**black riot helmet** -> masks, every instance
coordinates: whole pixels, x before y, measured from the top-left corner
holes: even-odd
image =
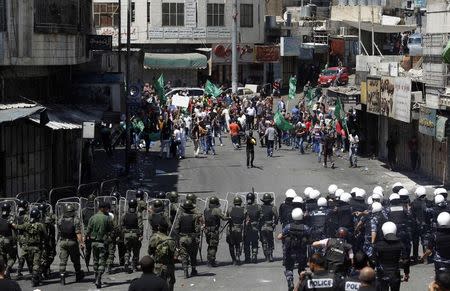
[[[236,196],[235,198],[234,196],[233,203],[235,205],[240,205],[238,206],[242,205],[242,198],[238,196]]]
[[[30,218],[32,219],[36,219],[36,220],[40,218],[41,214],[39,210],[40,209],[34,208],[33,208],[30,213]]]
[[[128,202],[128,208],[131,209],[136,209],[137,207],[137,201],[134,199],[130,199]]]
[[[28,208],[28,202],[25,200],[19,200],[18,205],[18,207],[26,209]]]
[[[265,193],[262,198],[261,201],[265,204],[270,204],[274,199],[271,194],[267,193]]]
[[[137,190],[136,193],[136,198],[140,200],[144,197],[144,191],[140,190]]]
[[[166,195],[165,192],[161,191],[156,195],[157,200],[158,199],[166,199]]]
[[[195,204],[197,200],[197,196],[195,194],[191,193],[189,193],[188,195],[187,193],[186,200],[190,201],[194,204]]]
[[[170,200],[171,203],[177,203],[178,201],[179,196],[177,192],[176,191],[172,191],[168,193],[167,193],[166,197]]]
[[[211,208],[220,206],[220,202],[218,198],[214,196],[209,199],[209,204]]]
[[[44,215],[46,213],[47,209],[46,205],[41,203],[41,204],[38,205],[38,210]]]
[[[251,192],[249,192],[246,196],[247,205],[248,204],[253,204],[255,200],[255,194]]]
[[[118,192],[116,191],[112,193],[111,196],[114,197],[119,201],[121,197],[121,194]]]
[[[185,210],[191,210],[195,208],[193,203],[191,202],[193,201],[187,200],[180,206]]]
[[[154,201],[153,206],[155,209],[158,209],[163,207],[164,206],[163,202],[159,199],[158,199]]]
[[[68,204],[65,206],[64,215],[68,217],[72,217],[75,213],[75,208],[72,204]]]

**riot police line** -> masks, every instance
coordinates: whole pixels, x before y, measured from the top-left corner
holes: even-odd
[[[135,271],[143,238],[149,239],[148,253],[154,257],[157,264],[156,272],[167,281],[172,290],[175,282],[175,256],[180,261],[186,278],[197,275],[197,255],[203,260],[200,251],[204,236],[207,245],[207,262],[212,267],[216,267],[216,253],[221,236],[224,232],[233,264],[240,265],[243,250],[245,263],[256,263],[260,240],[266,261],[273,262],[274,232],[277,223],[281,224],[282,232],[276,237],[283,241],[283,263],[289,291],[294,288],[294,266],[303,271],[314,254],[323,254],[326,261],[327,270],[333,272],[332,278],[334,286],[352,272],[351,258],[358,252],[362,252],[377,271],[379,290],[400,287],[400,265],[404,268],[406,281],[409,276],[410,253],[413,248],[413,261],[422,261],[433,257],[437,272],[447,270],[450,259],[448,244],[450,235],[446,227],[450,225],[445,189],[436,189],[434,201],[426,200],[426,188],[418,187],[415,192],[416,198],[411,202],[409,192],[399,184],[395,184],[390,195],[384,195],[382,187],[375,187],[370,197],[363,189],[355,188],[348,193],[331,184],[325,197],[317,190],[307,187],[301,197],[292,188],[285,192],[286,199],[276,211],[275,193],[228,193],[225,200],[210,196],[207,200],[198,198],[193,194],[182,195],[176,192],[158,193],[155,198],[149,198],[146,192],[139,190],[128,190],[123,198],[117,191],[108,196],[66,197],[58,200],[54,206],[48,203],[31,203],[16,199],[5,199],[1,201],[0,238],[0,249],[7,262],[6,276],[10,276],[14,263],[18,260],[17,279],[21,279],[25,262],[30,272],[33,287],[39,285],[43,279],[48,278],[51,264],[56,254],[56,238],[60,246],[60,282],[64,285],[67,277],[66,266],[69,256],[74,264],[76,282],[84,278],[79,256],[85,261],[87,271],[92,256],[95,275],[95,284],[100,289],[104,272],[111,273],[117,246],[119,257],[119,263],[127,273]],[[303,285],[315,288],[314,277],[310,275]],[[384,256],[384,251],[395,244],[395,255]],[[419,259],[417,250],[420,241],[424,249],[424,255]],[[354,283],[347,286],[358,286],[356,278]],[[221,220],[228,221],[221,227]]]

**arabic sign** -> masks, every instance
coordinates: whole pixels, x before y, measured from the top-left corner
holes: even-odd
[[[382,77],[381,82],[381,93],[380,114],[388,117],[392,117],[393,114],[392,109],[393,104],[394,84],[394,78],[388,77]]]
[[[186,1],[185,4],[185,27],[192,28],[196,27],[197,25],[197,7],[196,2],[192,1]]]
[[[232,59],[232,53],[231,44],[214,44],[212,47],[212,55],[211,53],[213,63],[231,63]],[[238,63],[254,63],[254,46],[247,44],[237,44],[238,58]]]
[[[280,47],[276,45],[256,45],[255,48],[255,56],[256,62],[269,63],[278,63],[280,59]]]
[[[406,77],[396,77],[394,81],[394,113],[393,118],[410,124],[411,114],[411,79]]]
[[[367,78],[367,112],[375,114],[380,114],[380,103],[381,79]]]
[[[98,50],[111,51],[112,49],[112,36],[110,35],[88,35],[86,36],[87,40],[87,49],[90,50]]]
[[[118,43],[118,28],[112,27],[101,27],[96,29],[96,34],[99,35],[105,35],[112,36],[112,42],[115,47]],[[130,39],[133,40],[138,40],[138,35],[137,28],[132,26],[131,28],[130,35]],[[125,44],[127,35],[126,31],[122,30],[121,34],[122,40]]]
[[[423,106],[420,107],[419,124],[419,132],[426,135],[435,136],[436,122],[436,110]]]

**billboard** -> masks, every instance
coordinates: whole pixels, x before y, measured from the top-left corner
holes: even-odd
[[[420,107],[419,120],[419,132],[426,135],[435,136],[436,126],[436,109],[433,109],[423,106]]]
[[[366,82],[367,90],[367,112],[375,114],[380,114],[381,109],[380,102],[381,84],[381,80],[377,78],[370,78],[368,77]]]
[[[394,113],[393,117],[394,119],[408,123],[410,123],[411,117],[411,79],[407,77],[396,77],[394,81]]]
[[[380,98],[381,96],[380,109],[380,114],[384,116],[391,117],[393,116],[393,112],[392,109],[393,105],[394,85],[394,78],[388,77],[382,77],[381,80],[381,93]]]
[[[231,44],[221,43],[223,44],[215,44],[212,46],[211,57],[213,63],[220,64],[231,63],[232,59],[232,49]],[[237,44],[238,59],[238,63],[254,63],[254,45],[250,44]]]

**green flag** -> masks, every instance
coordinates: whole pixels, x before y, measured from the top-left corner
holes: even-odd
[[[165,98],[164,86],[165,82],[164,81],[164,77],[162,73],[159,78],[154,82],[154,88],[156,92],[160,99],[160,102],[164,102],[166,101]]]
[[[338,97],[336,101],[336,103],[334,113],[336,119],[340,121],[344,130],[348,133],[348,130],[346,120],[346,115],[340,98]]]
[[[289,91],[288,98],[291,100],[295,98],[296,97],[297,81],[296,77],[291,77],[289,81]]]
[[[207,79],[205,86],[205,91],[206,95],[211,95],[209,96],[217,97],[221,95],[222,94],[222,90],[215,85],[211,82],[208,80]]]
[[[274,121],[277,127],[282,130],[285,131],[291,130],[293,127],[293,125],[286,120],[279,111],[277,111],[274,116]]]

